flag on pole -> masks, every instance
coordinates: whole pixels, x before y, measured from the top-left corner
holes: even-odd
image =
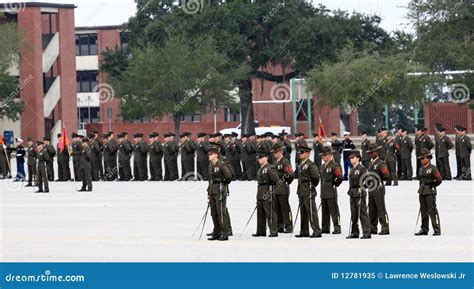
[[[69,143],[69,138],[68,140],[67,133],[65,127],[63,127],[62,130],[62,134],[60,138],[59,139],[58,147],[59,147],[61,153],[65,151],[63,150],[68,147]]]
[[[321,138],[325,138],[326,136],[325,130],[321,119],[319,116],[319,128],[318,133]]]

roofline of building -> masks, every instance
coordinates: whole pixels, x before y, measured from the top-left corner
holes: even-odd
[[[92,30],[109,29],[123,29],[123,25],[105,25],[101,26],[81,26],[75,27],[75,30]]]
[[[76,8],[78,7],[74,4],[56,3],[40,2],[11,2],[7,3],[1,3],[3,4],[7,4],[11,6],[12,7],[38,7],[57,8]]]

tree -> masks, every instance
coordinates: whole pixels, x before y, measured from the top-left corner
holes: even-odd
[[[381,18],[338,11],[331,12],[321,5],[316,7],[305,1],[296,0],[278,1],[248,1],[244,0],[226,1],[199,1],[199,9],[191,11],[185,4],[178,6],[173,1],[137,0],[138,13],[125,25],[131,34],[131,46],[144,48],[150,43],[156,46],[163,45],[172,35],[182,35],[189,40],[201,37],[212,37],[215,41],[218,51],[227,56],[229,70],[239,69],[244,64],[247,68],[247,74],[234,78],[233,85],[239,88],[239,95],[243,122],[242,133],[254,132],[252,80],[256,78],[276,82],[282,82],[296,76],[304,76],[308,71],[324,62],[331,62],[337,60],[337,51],[343,48],[348,39],[353,39],[355,47],[362,49],[367,41],[383,48],[390,39],[387,33],[378,26]],[[263,71],[262,66],[281,64],[285,69],[282,75],[277,75]]]
[[[213,39],[203,38],[195,43],[181,37],[172,37],[166,41],[163,46],[157,47],[150,44],[143,48],[136,48],[130,53],[131,57],[127,63],[127,69],[120,73],[116,73],[112,78],[112,83],[116,88],[122,103],[121,107],[124,118],[131,120],[146,117],[161,117],[171,113],[175,124],[175,132],[179,133],[181,117],[186,114],[193,114],[210,109],[209,104],[215,100],[219,102],[231,102],[230,92],[236,70],[230,71],[226,70],[227,57],[215,51]]]
[[[10,66],[14,65],[18,65],[20,57],[20,52],[25,50],[27,47],[21,33],[19,32],[15,23],[5,23],[0,25],[0,46],[0,119],[6,117],[14,121],[18,120],[23,108],[23,103],[19,98],[23,83],[19,84],[17,77],[10,75],[8,71]]]

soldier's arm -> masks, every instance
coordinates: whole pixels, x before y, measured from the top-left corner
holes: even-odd
[[[382,180],[384,181],[388,179],[389,177],[389,172],[387,167],[386,164],[380,164],[378,169],[379,171],[382,175]]]
[[[436,167],[437,166],[433,166],[432,173],[433,178],[433,182],[432,186],[435,187],[439,186],[442,182],[442,177],[440,173]]]
[[[426,136],[427,141],[428,145],[428,149],[430,150],[432,149],[434,145],[433,142],[429,136]]]
[[[469,137],[465,136],[465,141],[466,139],[465,143],[467,148],[470,153],[472,149],[471,141]]]
[[[269,167],[268,171],[268,175],[270,183],[275,184],[277,184],[280,178],[279,177],[278,172],[275,168],[271,167]]]
[[[446,137],[446,141],[447,147],[448,150],[452,148],[453,148],[454,145],[449,137]]]
[[[336,188],[337,187],[341,184],[343,180],[341,167],[338,165],[337,164],[333,170],[334,179],[333,180],[333,184]]]
[[[314,187],[315,187],[319,184],[320,178],[320,174],[318,169],[316,165],[311,165],[309,168],[310,171],[311,181]]]
[[[289,184],[291,184],[294,179],[294,173],[292,169],[291,164],[288,162],[285,167],[284,170],[284,177],[285,181]]]
[[[232,175],[228,167],[227,167],[223,162],[221,166],[222,178],[221,182],[227,184],[229,184],[232,180]]]

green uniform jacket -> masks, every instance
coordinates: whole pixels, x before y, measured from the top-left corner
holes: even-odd
[[[340,165],[333,160],[331,160],[327,163],[322,164],[321,169],[321,198],[325,199],[336,198],[337,196],[337,188],[342,182],[342,173]]]
[[[314,197],[317,195],[315,187],[319,184],[320,178],[320,174],[318,168],[315,163],[308,159],[298,165],[298,186],[297,193],[300,198],[305,198]]]
[[[80,169],[91,169],[91,150],[92,150],[90,146],[84,146],[81,152],[80,167]]]
[[[194,161],[195,151],[196,150],[195,145],[192,141],[188,140],[186,140],[181,146],[181,161]]]
[[[367,173],[367,169],[360,163],[359,164],[351,169],[349,175],[349,186],[348,195],[353,198],[358,197],[366,197],[367,195],[366,191],[361,183],[362,179],[361,178]]]
[[[148,147],[148,145],[144,142],[146,141],[141,140],[134,145],[134,160],[135,162],[139,162],[147,159]]]
[[[459,137],[459,151],[460,149],[459,155],[461,158],[468,157],[470,156],[472,148],[471,142],[470,138],[466,135]]]
[[[438,158],[447,157],[449,156],[449,149],[450,149],[454,146],[452,142],[448,136],[444,135],[443,137],[439,138],[438,139],[438,155],[437,153]]]
[[[372,176],[369,175],[365,180],[365,182],[371,182],[365,185],[369,188],[369,195],[373,196],[379,193],[385,194],[385,188],[383,182],[389,178],[389,172],[386,164],[384,160],[379,157],[375,159],[371,160],[368,170]]]
[[[163,150],[164,156],[164,160],[167,161],[178,158],[177,157],[177,156],[179,149],[179,145],[174,141],[167,141],[169,142],[165,142]]]
[[[275,194],[280,195],[285,195],[290,193],[289,185],[291,184],[294,178],[294,174],[291,165],[290,161],[283,157],[280,161],[275,161],[274,167],[275,167],[278,173],[279,179],[278,183],[275,187]]]
[[[99,161],[100,153],[101,153],[101,149],[99,144],[99,140],[97,138],[93,140],[90,146],[91,150],[91,161],[95,161],[93,162]]]
[[[369,161],[370,159],[370,157],[368,153],[367,152],[369,148],[370,142],[368,139],[365,139],[361,144],[361,150],[362,152],[361,157],[363,161]]]
[[[222,160],[219,160],[213,164],[212,161],[209,165],[209,185],[207,190],[209,195],[215,195],[221,193],[221,184],[228,185],[232,180],[232,175],[227,166]]]
[[[278,172],[274,167],[267,163],[263,166],[260,167],[257,173],[257,177],[256,177],[258,185],[257,190],[257,200],[271,200],[273,192],[273,186],[275,186],[279,180]]]
[[[400,147],[401,154],[401,158],[404,159],[411,159],[411,155],[413,150],[413,143],[410,137],[408,135],[403,138],[402,137],[401,149]]]
[[[51,159],[46,147],[45,145],[42,150],[38,153],[38,169],[45,169],[46,167],[46,162],[50,161]]]
[[[209,149],[209,142],[207,141],[203,141],[198,143],[197,144],[197,149],[196,147],[197,155],[197,161],[207,161],[208,159],[208,154],[207,156]]]
[[[26,151],[27,159],[27,164],[31,166],[35,166],[36,164],[36,160],[38,155],[36,151],[36,146],[34,145],[30,145],[32,146],[27,147]]]
[[[163,156],[163,148],[162,144],[159,141],[155,141],[150,144],[149,156],[150,154],[150,161],[154,161],[161,160]]]
[[[133,151],[133,145],[130,140],[124,139],[118,146],[119,153],[118,157],[119,161],[123,161],[130,160],[132,151]]]
[[[436,166],[430,164],[427,166],[422,166],[419,171],[420,181],[419,179],[420,186],[418,192],[421,195],[429,195],[431,194],[436,195],[436,187],[440,185],[442,181],[442,178]]]

